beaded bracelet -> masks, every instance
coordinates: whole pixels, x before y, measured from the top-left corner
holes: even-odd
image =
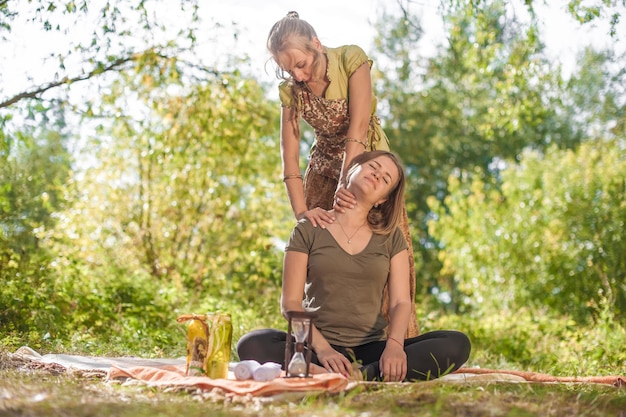
[[[297,178],[302,179],[302,175],[300,174],[287,174],[289,175],[285,175],[283,179],[283,182],[287,181],[285,180],[293,179]]]
[[[346,144],[348,142],[352,142],[361,144],[364,148],[365,150],[367,149],[367,145],[363,142],[359,140],[350,138],[346,138],[345,140]]]

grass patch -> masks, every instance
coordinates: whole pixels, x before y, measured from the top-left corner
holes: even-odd
[[[480,383],[444,383],[380,384],[362,385],[341,394],[297,394],[280,396],[273,399],[255,398],[228,398],[220,394],[195,392],[169,392],[138,385],[126,385],[106,382],[102,376],[92,376],[55,369],[30,369],[27,363],[12,363],[3,352],[0,373],[0,416],[53,416],[76,417],[97,416],[136,417],[179,416],[192,417],[221,416],[270,417],[305,416],[345,417],[427,416],[568,416],[626,416],[626,390],[602,385],[503,383],[484,382]]]
[[[194,391],[170,392],[141,386],[106,382],[103,373],[85,373],[52,366],[34,369],[32,363],[19,361],[8,354],[26,343],[41,353],[58,353],[106,356],[176,357],[184,355],[185,335],[179,325],[161,331],[164,338],[148,337],[140,344],[141,337],[81,335],[68,339],[37,339],[34,333],[0,333],[0,416],[114,416],[118,417],[201,416],[290,417],[295,416],[354,417],[418,416],[609,416],[626,417],[626,389],[596,384],[542,384],[502,382],[441,383],[436,381],[410,384],[366,384],[339,394],[288,394],[272,398],[229,398],[221,394]],[[419,314],[422,332],[443,328],[462,330],[470,336],[474,347],[467,366],[540,372],[561,376],[623,375],[626,368],[626,332],[621,324],[610,317],[601,318],[588,327],[578,324],[565,317],[556,317],[522,310],[489,316]],[[244,333],[255,328],[281,326],[280,316],[268,307],[267,314],[259,315],[256,309],[222,309],[233,312],[234,342]]]

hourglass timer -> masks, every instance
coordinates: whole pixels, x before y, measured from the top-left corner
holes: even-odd
[[[309,370],[311,359],[311,342],[312,338],[311,323],[316,314],[302,311],[293,311],[287,312],[288,324],[288,335],[285,348],[285,368],[287,377],[310,377]],[[305,343],[307,348],[305,353]],[[293,334],[293,338],[289,336]]]

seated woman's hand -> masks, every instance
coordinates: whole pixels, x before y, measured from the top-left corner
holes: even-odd
[[[327,371],[331,372],[340,373],[348,378],[352,372],[352,366],[349,360],[344,355],[329,347],[329,348],[320,351],[316,351],[317,358],[320,363]]]
[[[379,364],[383,379],[386,382],[400,382],[405,379],[407,372],[407,357],[403,347],[394,343],[387,345],[382,354],[380,359]]]
[[[334,215],[328,211],[318,207],[313,209],[306,211],[297,216],[297,219],[300,220],[304,218],[308,219],[314,227],[320,226],[322,229],[326,229],[326,224],[332,224],[335,220]]]
[[[345,209],[351,209],[355,207],[356,201],[354,195],[345,188],[342,184],[337,190],[335,194],[334,210],[340,212],[345,212]]]
[[[312,374],[324,374],[329,372],[326,369],[321,366],[314,363],[310,363],[309,372]]]

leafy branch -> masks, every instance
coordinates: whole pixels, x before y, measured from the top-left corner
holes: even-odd
[[[144,53],[135,53],[133,55],[116,59],[106,66],[100,63],[92,70],[88,73],[72,77],[65,77],[61,80],[47,83],[37,87],[29,91],[22,92],[1,102],[0,103],[0,108],[8,107],[24,99],[34,99],[38,98],[47,91],[57,87],[87,80],[104,73],[112,71],[117,71],[129,62],[134,62]]]
[[[117,58],[106,66],[102,63],[98,63],[90,72],[72,77],[67,76],[57,81],[46,83],[15,95],[0,102],[0,108],[5,108],[26,99],[38,99],[44,93],[49,90],[65,85],[69,85],[77,82],[84,81],[108,72],[124,70],[127,63],[137,63],[149,55],[159,60],[167,60],[174,56],[179,56],[180,51],[168,54],[160,53],[152,48],[141,52],[134,53],[129,56]],[[194,63],[183,61],[179,59],[178,61],[185,64],[185,66],[189,68],[211,76],[216,77],[221,74],[218,70]]]

